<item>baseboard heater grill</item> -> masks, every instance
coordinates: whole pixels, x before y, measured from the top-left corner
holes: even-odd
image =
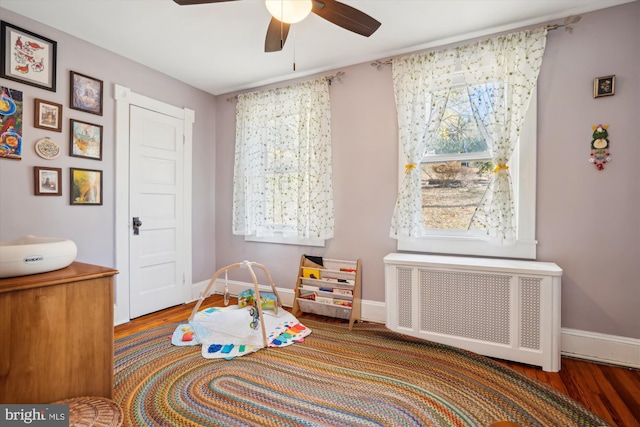
[[[391,253],[385,257],[386,311],[386,324],[389,329],[408,335],[469,350],[487,356],[539,366],[545,371],[556,372],[560,370],[560,295],[562,270],[554,263],[497,259]]]

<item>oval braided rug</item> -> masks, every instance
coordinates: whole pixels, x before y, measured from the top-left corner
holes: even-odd
[[[350,332],[346,325],[324,323],[305,319],[303,323],[314,331],[303,342],[282,348],[269,348],[231,360],[202,358],[199,347],[177,347],[171,345],[170,337],[177,323],[140,333],[115,341],[115,400],[123,410],[125,426],[420,426],[485,426],[498,421],[509,420],[524,426],[606,426],[607,423],[574,401],[547,386],[490,359],[450,347],[412,338],[389,331],[382,325],[357,323]]]

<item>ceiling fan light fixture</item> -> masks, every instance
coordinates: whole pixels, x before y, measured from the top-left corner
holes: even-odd
[[[300,22],[309,15],[312,9],[312,0],[265,0],[266,7],[270,14],[276,19],[282,22],[289,24]]]

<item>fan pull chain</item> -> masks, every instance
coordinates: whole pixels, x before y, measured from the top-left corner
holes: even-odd
[[[283,25],[284,25],[282,21],[280,21],[280,41],[280,49],[281,51],[284,47],[284,34]]]
[[[295,31],[292,26],[290,30],[291,30],[292,34],[293,50],[293,71],[296,71],[296,42]]]

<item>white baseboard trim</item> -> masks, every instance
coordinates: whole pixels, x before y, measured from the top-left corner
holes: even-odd
[[[227,284],[229,292],[233,297],[248,289],[253,289],[253,283],[232,280],[228,280]],[[294,293],[294,289],[276,288],[279,295],[282,300],[283,307],[292,307],[293,303]],[[204,281],[193,285],[191,295],[193,301],[198,300],[208,285],[210,281]],[[207,296],[214,294],[224,294],[225,282],[223,279],[217,279],[208,293]],[[259,284],[259,290],[262,292],[271,292],[271,286]]]
[[[382,324],[386,323],[386,305],[382,302],[361,300],[361,320]],[[246,289],[253,288],[253,284],[248,282],[236,281],[228,280],[227,285],[232,296],[236,296]],[[277,288],[277,291],[282,301],[283,306],[292,308],[294,299],[294,289]],[[201,294],[209,284],[209,280],[195,284],[192,289],[192,301],[198,300]],[[225,285],[223,280],[217,279],[210,290],[208,294],[223,294]],[[262,292],[270,292],[272,288],[268,285],[259,284],[259,290]]]
[[[561,328],[561,354],[565,356],[589,360],[596,362],[612,364],[635,368],[640,368],[640,339],[630,338],[585,331],[566,328]]]
[[[566,328],[561,328],[561,354],[564,356],[640,369],[640,339],[636,339]],[[386,324],[386,307],[384,302],[361,300],[361,317],[363,321]],[[235,296],[245,290],[253,287],[252,283],[228,280],[227,282],[230,294]],[[294,289],[276,288],[284,306],[289,307],[293,305]],[[192,291],[192,300],[197,300],[210,281],[205,281],[194,285]],[[218,279],[211,289],[210,294],[220,294],[224,292],[224,281]],[[268,292],[271,290],[269,285],[259,285],[260,291]]]

